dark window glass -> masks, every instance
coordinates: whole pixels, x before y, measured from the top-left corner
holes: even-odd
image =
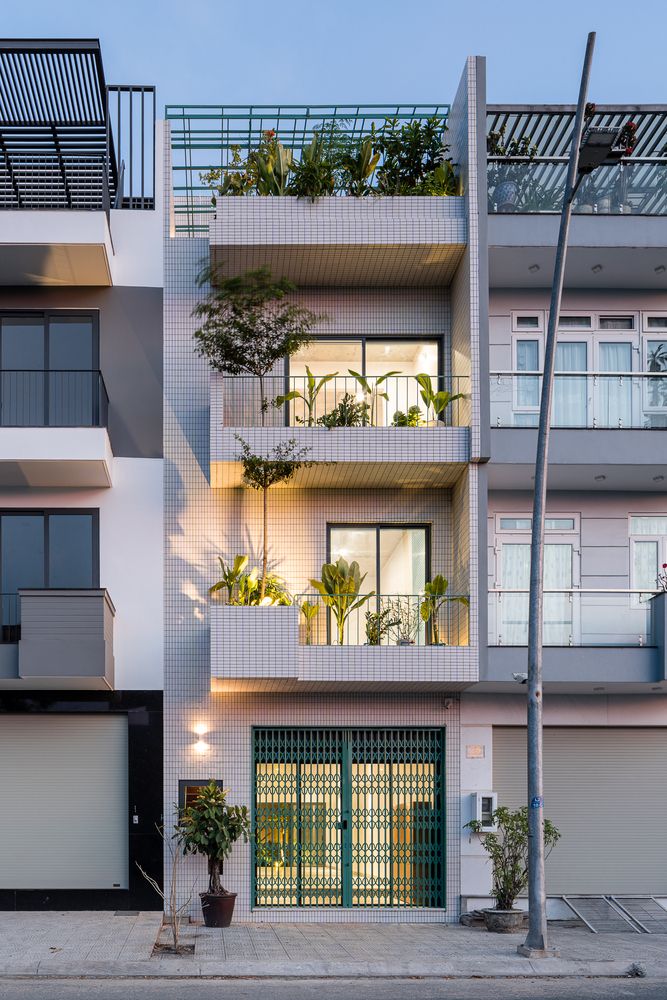
[[[20,588],[41,588],[45,587],[44,568],[44,517],[40,514],[21,513],[3,515],[0,522],[0,535],[2,592],[14,595]]]
[[[44,424],[45,388],[43,371],[45,367],[44,320],[32,317],[8,318],[2,320],[0,343],[0,403],[1,425],[6,426],[39,426]]]
[[[54,588],[90,588],[94,586],[93,573],[93,518],[91,514],[51,514],[49,518],[49,587]]]
[[[96,386],[92,372],[94,356],[92,319],[85,317],[58,317],[49,321],[49,425],[54,426],[86,426],[95,422],[93,408]]]

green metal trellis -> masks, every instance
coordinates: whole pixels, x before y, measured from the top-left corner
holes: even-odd
[[[282,729],[254,729],[253,848],[253,900],[255,906],[342,907],[445,907],[444,769],[444,731],[439,729]]]
[[[448,104],[397,104],[393,105],[261,105],[248,106],[200,105],[167,105],[164,115],[171,124],[172,175],[177,232],[192,235],[207,231],[207,218],[211,211],[210,190],[201,180],[200,175],[210,170],[230,168],[233,152],[232,147],[238,146],[242,159],[259,144],[263,133],[268,130],[275,131],[277,138],[299,158],[302,148],[311,141],[313,131],[325,129],[334,125],[340,134],[355,140],[371,131],[372,126],[379,128],[389,119],[396,119],[402,123],[425,120],[434,116],[446,121],[450,108]]]

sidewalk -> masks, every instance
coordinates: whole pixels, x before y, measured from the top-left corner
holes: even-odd
[[[667,979],[667,935],[594,935],[582,929],[553,929],[550,943],[560,950],[560,958],[532,962],[515,954],[524,935],[494,935],[480,929],[440,924],[282,923],[250,924],[237,923],[225,930],[207,929],[199,925],[183,925],[182,944],[193,946],[195,952],[175,957],[153,949],[162,923],[159,913],[117,914],[110,912],[24,913],[0,912],[0,977],[30,976],[67,978],[180,977],[338,977],[508,978],[517,977],[623,977],[633,962],[642,963],[651,979]],[[159,940],[168,941],[163,929]]]

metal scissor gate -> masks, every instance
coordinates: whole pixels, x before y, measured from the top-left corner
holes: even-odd
[[[597,896],[563,896],[562,898],[572,910],[586,925],[594,933],[667,933],[667,911],[654,896],[628,896],[601,895]]]

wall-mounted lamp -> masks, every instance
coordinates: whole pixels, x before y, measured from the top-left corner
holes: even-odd
[[[193,749],[195,753],[200,754],[204,754],[208,752],[211,746],[206,742],[201,739],[193,744]]]
[[[207,723],[201,722],[195,724],[193,728],[193,732],[199,736],[204,736],[208,731],[208,727]]]

